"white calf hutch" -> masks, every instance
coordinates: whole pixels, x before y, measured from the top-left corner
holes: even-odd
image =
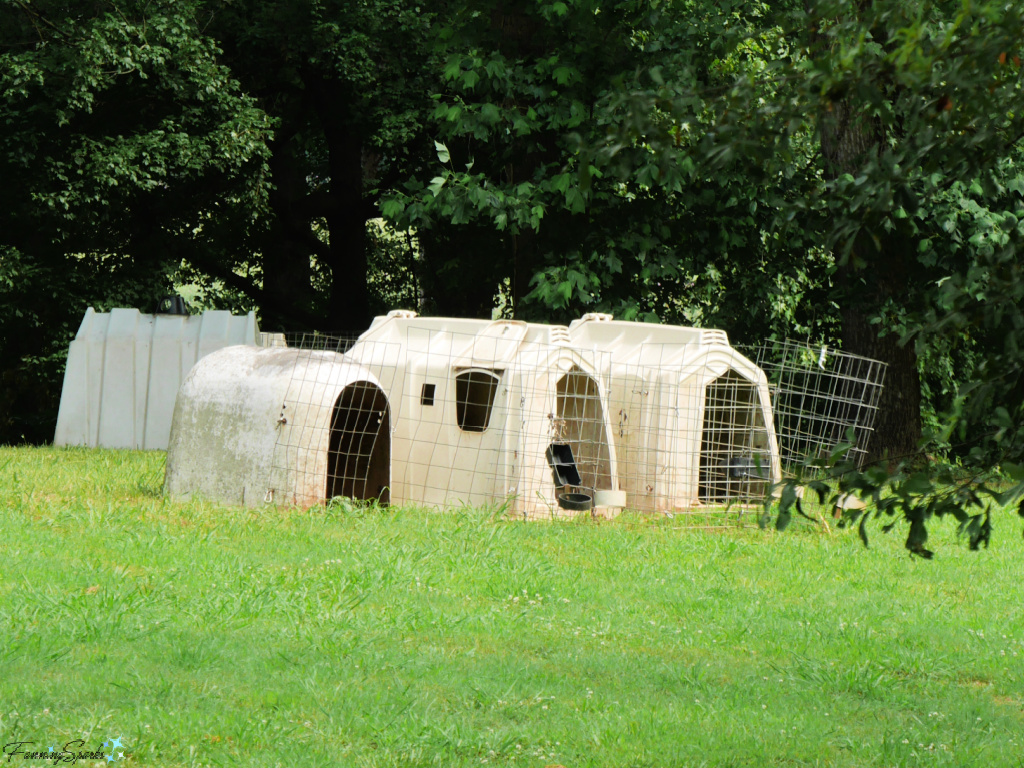
[[[208,311],[198,315],[146,315],[135,309],[114,309],[107,313],[97,313],[90,307],[86,312],[76,336],[70,345],[54,441],[55,445],[143,449],[163,449],[167,448],[176,396],[180,385],[197,360],[225,346],[257,343],[260,338],[255,315],[235,316],[226,311]]]
[[[722,331],[617,321],[606,315],[590,314],[569,326],[574,348],[608,350],[611,354],[610,393],[612,426],[618,461],[620,486],[626,493],[627,508],[651,512],[690,511],[737,502],[762,501],[771,483],[781,479],[778,448],[773,423],[770,394],[764,372],[729,345],[726,334]]]
[[[599,361],[602,355],[575,350],[564,327],[519,322],[424,318],[398,311],[377,319],[344,356],[379,375],[395,411],[391,497],[394,502],[442,507],[504,504],[508,513],[530,519],[571,515],[594,508],[604,514],[621,507],[625,496],[619,492],[615,448],[611,439],[607,400]]]
[[[391,409],[379,381],[368,371],[334,353],[282,348],[263,349],[237,345],[212,354],[199,361],[182,384],[176,403],[168,451],[165,491],[175,499],[196,496],[224,503],[253,506],[271,502],[309,506],[334,496],[389,500]]]

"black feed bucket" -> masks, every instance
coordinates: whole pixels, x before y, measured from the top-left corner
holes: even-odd
[[[563,488],[567,486],[579,487],[582,482],[571,448],[568,444],[560,443],[551,443],[546,450],[546,458],[552,470],[554,484],[559,488]],[[556,493],[557,504],[564,509],[574,511],[586,511],[593,508],[593,497],[589,494],[577,492],[575,493]]]

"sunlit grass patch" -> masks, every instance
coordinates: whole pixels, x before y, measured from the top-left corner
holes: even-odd
[[[672,519],[622,515],[617,520],[538,524],[505,520],[491,510],[444,513],[395,508],[231,509],[203,502],[171,503],[161,498],[162,453],[0,448],[3,540],[0,552],[0,732],[4,741],[122,736],[135,763],[158,765],[710,765],[1017,765],[1021,754],[1024,620],[1015,589],[1024,574],[1019,521],[1010,513],[998,516],[992,550],[968,553],[949,524],[934,527],[938,560],[909,559],[897,534],[876,536],[865,550],[854,532],[795,527],[783,533],[750,529],[693,530]]]

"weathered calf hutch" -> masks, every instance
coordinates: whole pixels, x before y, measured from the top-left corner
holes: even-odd
[[[389,500],[391,411],[380,384],[370,372],[336,354],[298,349],[234,346],[216,352],[198,361],[182,385],[176,401],[168,450],[165,490],[173,498],[201,497],[225,503],[252,506],[273,502],[310,506],[336,495]]]

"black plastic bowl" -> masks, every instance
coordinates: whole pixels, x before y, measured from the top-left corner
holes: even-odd
[[[560,508],[572,511],[587,511],[593,508],[593,496],[583,493],[563,493],[557,495],[557,502]]]

